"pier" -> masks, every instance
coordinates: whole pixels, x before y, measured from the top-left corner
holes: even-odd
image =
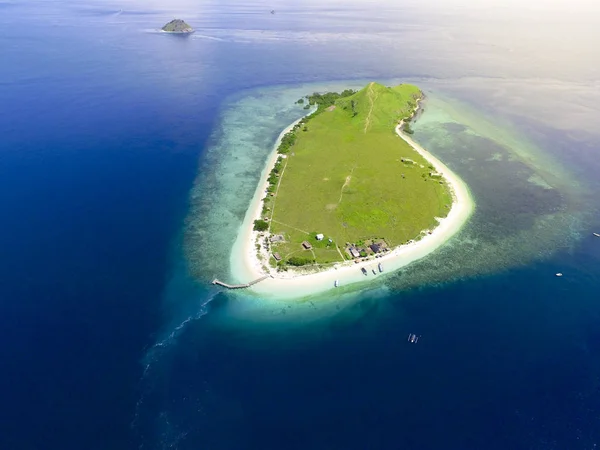
[[[220,281],[219,280],[215,278],[212,282],[213,285],[218,285],[224,287],[228,289],[242,289],[250,287],[270,277],[270,275],[266,275],[262,277],[248,283],[242,284],[237,284],[233,285]]]

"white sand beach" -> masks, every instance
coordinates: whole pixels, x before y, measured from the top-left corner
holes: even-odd
[[[293,271],[278,273],[274,270],[269,271],[272,276],[248,288],[262,297],[276,299],[290,299],[303,297],[335,289],[334,283],[337,279],[340,287],[359,282],[363,283],[399,269],[426,256],[440,247],[461,229],[468,219],[474,208],[474,203],[464,182],[441,162],[402,131],[402,122],[396,128],[396,133],[434,166],[437,172],[445,178],[452,190],[453,204],[447,217],[439,220],[439,225],[429,234],[425,233],[421,239],[412,243],[400,246],[379,257],[357,263],[353,261],[341,262],[326,270],[316,273],[303,274]],[[293,128],[295,122],[282,132],[266,165],[231,253],[231,275],[234,281],[240,283],[249,283],[270,273],[264,269],[265,263],[260,262],[256,248],[257,232],[253,231],[253,221],[261,217],[262,199],[268,185],[267,178],[278,158],[277,149],[283,135]],[[383,273],[378,272],[378,263],[382,263]],[[360,269],[364,267],[367,271],[366,277]]]

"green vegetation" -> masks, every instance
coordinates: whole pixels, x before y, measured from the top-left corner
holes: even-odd
[[[163,31],[173,33],[190,33],[194,31],[192,27],[184,21],[180,19],[174,19],[161,28]]]
[[[297,256],[292,256],[287,260],[287,264],[294,266],[302,266],[312,264],[316,263],[315,262],[315,260],[310,258],[306,258]]]
[[[405,142],[396,135],[394,129],[398,121],[410,117],[421,94],[418,87],[406,84],[390,88],[374,83],[357,92],[349,90],[340,93],[313,94],[308,97],[309,105],[317,105],[318,109],[314,114],[301,120],[282,140],[278,150],[281,155],[269,176],[269,184],[262,217],[271,217],[270,233],[285,236],[283,242],[272,243],[272,252],[278,252],[287,264],[297,266],[316,263],[325,264],[350,258],[345,250],[347,243],[371,242],[376,238],[393,247],[418,238],[423,230],[433,228],[437,224],[436,217],[445,217],[451,205],[451,195],[445,183],[433,179],[430,164]],[[306,249],[301,245],[305,240],[312,248]],[[368,254],[370,250],[361,248],[360,255]],[[317,233],[325,235],[323,239],[317,239]]]
[[[283,154],[287,154],[296,141],[296,135],[295,131],[298,126],[296,126],[295,129],[285,134],[282,139],[279,147],[278,148],[278,153]]]
[[[317,110],[310,116],[305,117],[296,124],[291,131],[284,134],[278,147],[277,152],[281,155],[278,159],[268,178],[267,196],[263,200],[262,217],[266,216],[271,210],[272,205],[274,201],[274,197],[284,165],[284,159],[296,142],[297,138],[297,131],[301,130],[304,132],[308,132],[307,122],[333,105],[335,100],[352,95],[356,92],[349,89],[344,91],[340,94],[336,93],[321,94],[315,93],[308,97],[309,101],[303,108],[308,109],[317,104]],[[295,103],[300,104],[304,103],[304,99],[300,99]],[[255,230],[258,231],[266,231],[264,230]]]
[[[255,220],[254,223],[254,231],[258,231],[260,232],[265,231],[269,229],[269,223],[263,220]]]
[[[348,97],[356,93],[357,92],[350,89],[346,89],[341,93],[337,93],[331,92],[323,94],[317,93],[316,92],[309,96],[308,95],[309,105],[317,105],[319,110],[325,109],[335,104],[335,101],[341,98]]]

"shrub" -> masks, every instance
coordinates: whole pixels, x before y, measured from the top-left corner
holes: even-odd
[[[265,221],[260,219],[254,221],[254,231],[258,231],[260,232],[268,230],[269,226],[269,224]]]
[[[318,106],[319,111],[323,110],[334,104],[336,100],[340,98],[347,97],[355,93],[356,92],[348,88],[341,93],[330,92],[322,94],[316,92],[309,96],[308,95],[309,104]]]
[[[287,133],[283,136],[283,137],[279,146],[278,151],[280,154],[284,154],[289,152],[290,149],[294,144],[296,140],[296,136],[294,132],[292,131]]]
[[[287,263],[290,265],[298,267],[314,263],[313,259],[297,256],[293,256],[288,259]]]

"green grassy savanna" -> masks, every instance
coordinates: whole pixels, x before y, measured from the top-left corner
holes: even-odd
[[[382,237],[393,247],[419,237],[422,230],[434,227],[437,223],[434,217],[445,217],[452,202],[448,187],[430,176],[431,169],[427,161],[395,134],[395,127],[399,120],[410,116],[421,93],[416,86],[405,84],[390,88],[372,82],[359,92],[337,99],[332,107],[320,109],[318,114],[302,123],[295,132],[295,138],[287,150],[287,157],[281,162],[271,190],[277,194],[269,200],[263,213],[270,218],[270,233],[285,235],[286,243],[273,244],[272,251],[280,254],[285,261],[293,256],[310,258],[321,264],[343,260],[345,243]],[[307,239],[314,247],[305,251],[300,244]],[[324,241],[316,241],[315,233],[324,233]],[[408,158],[416,164],[404,163],[402,158]]]

